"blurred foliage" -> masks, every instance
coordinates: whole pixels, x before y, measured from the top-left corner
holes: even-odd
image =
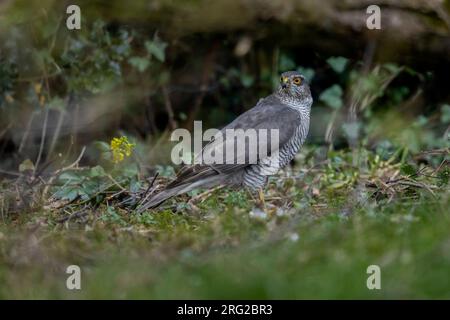
[[[315,100],[312,123],[322,123],[312,128],[311,138],[314,143],[354,147],[356,143],[372,148],[379,141],[387,141],[396,146],[407,144],[414,151],[448,146],[446,133],[448,105],[445,101],[427,102],[427,82],[432,76],[414,70],[414,66],[403,66],[393,63],[366,63],[347,57],[317,53],[313,60],[289,47],[276,46],[268,49],[262,41],[259,45],[249,36],[238,37],[213,35],[208,42],[199,37],[174,35],[156,28],[144,29],[136,26],[97,19],[82,19],[82,29],[77,31],[65,30],[64,18],[54,10],[37,13],[37,18],[22,26],[9,19],[4,22],[10,32],[2,34],[0,96],[1,125],[9,128],[5,137],[10,140],[1,140],[1,151],[8,160],[4,162],[5,168],[14,170],[22,160],[35,158],[42,152],[48,161],[56,151],[74,158],[80,148],[93,140],[107,140],[120,131],[134,137],[155,141],[160,133],[176,125],[190,128],[193,120],[201,118],[207,126],[219,127],[250,107],[262,96],[269,94],[278,84],[279,72],[293,69],[301,71],[310,82]],[[156,164],[167,159],[167,153],[150,152],[144,159]],[[22,12],[23,8],[11,6],[10,12]],[[411,103],[417,104],[406,112],[408,117],[401,116]],[[98,130],[92,130],[91,122],[98,122]],[[15,123],[28,123],[25,129]],[[392,122],[388,129],[380,124]],[[89,9],[82,14],[91,17]],[[69,145],[63,142],[68,139],[73,142]],[[6,144],[10,149],[5,154]],[[29,28],[36,30],[32,35]]]

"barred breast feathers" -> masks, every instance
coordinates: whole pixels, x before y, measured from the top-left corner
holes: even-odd
[[[258,164],[251,166],[246,172],[246,176],[244,179],[244,183],[251,182],[255,185],[255,182],[262,182],[262,177],[257,177],[257,175],[266,176],[275,175],[278,171],[289,163],[300,149],[306,139],[309,130],[310,118],[310,111],[312,103],[312,98],[309,96],[302,100],[294,99],[282,99],[284,104],[300,113],[301,120],[299,125],[296,129],[294,134],[290,140],[270,156],[260,160]]]

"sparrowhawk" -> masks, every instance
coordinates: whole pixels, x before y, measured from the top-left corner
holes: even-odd
[[[174,181],[170,182],[163,190],[153,196],[138,208],[138,213],[157,206],[169,198],[187,192],[196,188],[209,188],[220,185],[235,186],[241,186],[256,190],[263,188],[267,182],[268,176],[273,175],[280,169],[287,165],[294,157],[301,147],[307,136],[309,128],[311,106],[313,101],[308,84],[303,75],[296,71],[282,72],[278,89],[272,94],[262,99],[251,109],[242,114],[222,129],[219,133],[223,134],[223,139],[213,140],[204,147],[201,153],[222,150],[231,142],[236,142],[236,138],[228,138],[225,133],[227,129],[254,129],[258,130],[263,129],[269,131],[274,129],[278,131],[278,144],[268,139],[258,139],[258,150],[270,146],[270,152],[262,156],[253,154],[249,147],[236,149],[233,153],[234,162],[216,163],[209,164],[201,163],[186,166],[181,169]],[[248,161],[250,157],[255,155],[256,161]]]

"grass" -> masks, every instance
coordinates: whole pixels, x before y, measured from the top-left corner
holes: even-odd
[[[450,298],[450,193],[447,185],[429,185],[433,191],[417,187],[431,179],[426,175],[415,179],[416,186],[392,186],[386,189],[360,187],[363,178],[375,184],[394,168],[398,168],[398,162],[370,160],[369,165],[349,168],[348,163],[331,159],[328,165],[316,171],[304,171],[301,179],[292,177],[292,173],[284,173],[272,180],[266,192],[266,215],[257,210],[258,204],[247,191],[218,190],[196,203],[194,208],[181,204],[185,198],[178,198],[158,212],[148,211],[140,215],[104,203],[90,208],[85,216],[60,222],[61,211],[42,207],[10,217],[0,228],[0,298],[33,298],[93,299],[106,298],[167,299],[239,299],[360,298],[364,299],[387,298]],[[80,265],[82,272],[82,290],[66,289],[66,267],[73,264]],[[381,269],[381,290],[369,290],[366,285],[368,265],[378,265]],[[347,182],[334,189],[339,173],[346,172],[340,179]],[[171,204],[178,204],[175,210]]]

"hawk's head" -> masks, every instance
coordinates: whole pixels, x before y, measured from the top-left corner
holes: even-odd
[[[288,71],[281,74],[280,81],[280,85],[278,91],[281,96],[286,95],[292,98],[302,99],[310,96],[311,95],[310,91],[309,86],[303,75],[296,71]]]

